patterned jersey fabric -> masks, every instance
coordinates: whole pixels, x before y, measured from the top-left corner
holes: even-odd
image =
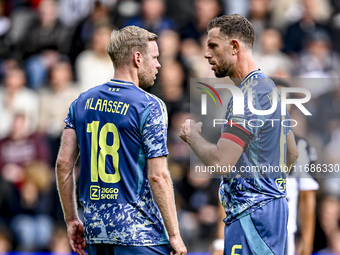
[[[80,164],[79,197],[84,209],[84,219],[85,237],[87,243],[110,243],[119,245],[140,246],[168,244],[168,240],[160,212],[154,200],[147,176],[147,159],[167,155],[167,112],[164,104],[161,100],[137,87],[133,83],[115,80],[95,87],[83,93],[71,104],[67,118],[65,119],[66,127],[75,129],[77,135],[80,152]]]
[[[287,135],[292,131],[291,124],[288,113],[281,115],[281,98],[280,93],[273,82],[259,70],[250,73],[239,86],[244,95],[244,115],[239,115],[233,114],[233,97],[229,102],[225,119],[229,122],[222,126],[222,132],[226,132],[233,125],[239,126],[250,134],[250,139],[234,168],[235,170],[223,176],[219,192],[221,203],[225,209],[226,214],[225,223],[230,223],[236,220],[243,213],[250,213],[261,207],[276,198],[284,197],[286,194],[286,176],[285,172]],[[276,110],[272,113],[265,115],[261,115],[253,114],[254,110],[249,107],[247,98],[251,95],[250,102],[256,110],[265,110],[272,109],[275,99],[272,98],[277,95]]]

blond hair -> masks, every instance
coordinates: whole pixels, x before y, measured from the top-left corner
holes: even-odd
[[[157,35],[137,26],[128,26],[118,30],[112,31],[109,43],[106,50],[110,57],[115,67],[116,68],[120,66],[128,64],[128,63],[135,51],[139,51],[143,54],[147,54],[147,47],[149,41],[157,41],[158,38]]]

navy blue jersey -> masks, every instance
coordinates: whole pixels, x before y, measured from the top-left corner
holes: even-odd
[[[235,166],[237,171],[231,172],[223,177],[220,187],[220,199],[227,215],[225,222],[231,222],[237,219],[238,216],[245,211],[250,213],[266,204],[276,198],[284,197],[286,194],[286,158],[287,136],[292,130],[288,112],[281,114],[281,99],[279,90],[271,80],[259,70],[250,73],[237,88],[241,89],[244,95],[244,115],[239,115],[233,114],[233,99],[230,100],[225,118],[229,123],[222,126],[222,132],[228,132],[228,129],[237,126],[249,135],[249,140],[244,148],[244,150]],[[260,110],[269,110],[273,105],[273,94],[277,93],[278,97],[276,110],[272,113],[267,115],[257,115],[251,112],[248,103],[248,92],[251,88],[251,101],[255,109]]]
[[[75,129],[77,136],[80,152],[80,160],[81,164],[79,186],[79,197],[84,209],[84,217],[85,237],[87,243],[111,243],[119,245],[128,245],[141,246],[167,244],[168,242],[161,214],[154,200],[147,176],[147,159],[167,155],[167,112],[164,103],[156,97],[144,91],[132,83],[118,80],[111,80],[110,82],[95,87],[83,93],[74,101],[70,107],[68,116],[65,120],[67,127]]]

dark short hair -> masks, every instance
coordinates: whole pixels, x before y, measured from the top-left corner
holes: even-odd
[[[234,37],[240,40],[245,43],[246,43],[251,49],[253,45],[255,40],[255,34],[254,29],[251,23],[244,17],[238,14],[232,14],[230,15],[225,15],[218,17],[215,18],[209,22],[208,27],[208,31],[215,27],[220,28],[220,34],[230,37]]]

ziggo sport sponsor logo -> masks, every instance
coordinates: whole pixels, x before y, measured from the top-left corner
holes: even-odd
[[[95,185],[91,185],[90,188],[90,198],[91,200],[110,199],[117,199],[118,197],[119,189],[117,188],[105,188]]]

